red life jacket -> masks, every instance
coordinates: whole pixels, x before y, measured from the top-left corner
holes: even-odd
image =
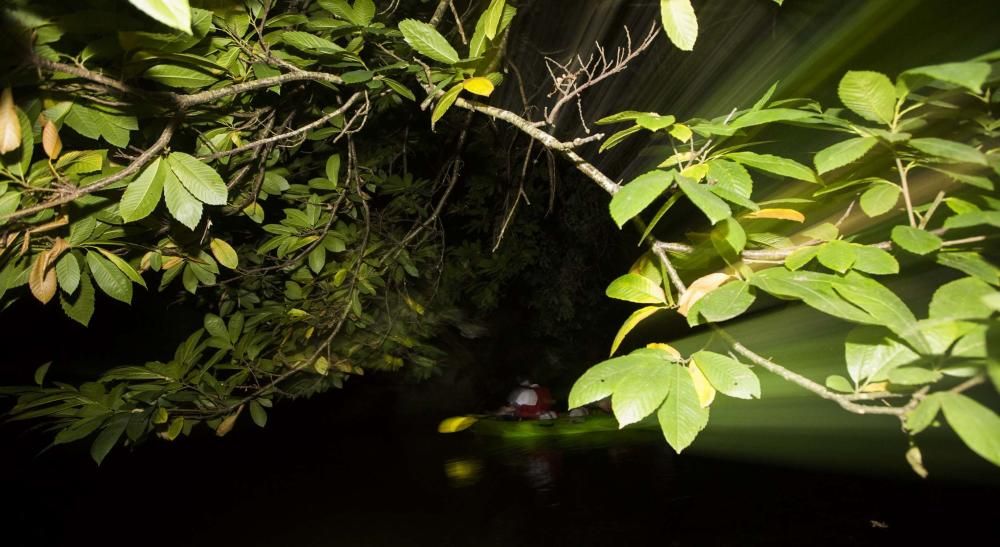
[[[550,410],[553,404],[553,400],[550,392],[547,388],[540,386],[524,387],[523,389],[530,389],[534,391],[537,397],[535,404],[531,405],[515,405],[515,416],[524,419],[536,419],[542,414]]]

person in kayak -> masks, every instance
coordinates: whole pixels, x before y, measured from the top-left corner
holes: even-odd
[[[499,415],[523,420],[550,419],[558,417],[552,409],[554,401],[548,388],[524,380],[508,395],[507,404],[498,411]]]

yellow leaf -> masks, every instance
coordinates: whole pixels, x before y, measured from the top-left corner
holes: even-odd
[[[462,84],[464,89],[476,95],[488,97],[493,93],[495,87],[491,81],[484,77],[475,77],[464,80]]]
[[[914,445],[909,448],[905,455],[906,460],[910,465],[914,472],[922,478],[926,478],[928,476],[928,472],[922,462],[922,455],[920,449]]]
[[[21,143],[21,127],[13,100],[11,87],[5,88],[0,96],[0,154],[5,154],[19,148]]]
[[[696,182],[699,181],[706,176],[709,170],[709,165],[705,163],[698,163],[700,164],[693,165],[686,168],[681,171],[681,176],[688,178]]]
[[[460,416],[458,417],[451,417],[444,420],[438,425],[438,433],[455,433],[466,429],[477,422],[477,418],[469,416]]]
[[[709,407],[714,400],[716,394],[716,390],[711,384],[697,365],[692,362],[687,368],[692,379],[698,396],[701,407],[705,408]]]
[[[630,331],[642,321],[662,308],[657,306],[647,306],[632,313],[623,324],[616,335],[611,348],[610,355],[614,355],[621,343]]]
[[[689,285],[686,291],[681,294],[678,300],[678,312],[682,315],[686,317],[691,306],[707,294],[724,283],[729,280],[732,276],[722,273],[712,273],[697,279]]]
[[[238,265],[238,255],[231,245],[222,239],[217,238],[213,238],[210,243],[210,247],[213,255],[219,263],[229,269],[235,270]]]
[[[43,149],[50,159],[56,159],[59,155],[61,153],[62,147],[61,139],[59,135],[58,128],[50,121],[46,120],[43,127],[42,134],[42,139]]]
[[[680,352],[673,347],[667,344],[663,343],[651,343],[647,344],[646,348],[651,349],[661,350],[666,352],[678,360],[682,359]]]
[[[314,370],[319,374],[324,376],[328,374],[330,365],[329,361],[323,356],[321,356],[314,362],[313,366]]]
[[[801,223],[805,221],[805,216],[801,213],[795,210],[789,209],[776,208],[774,209],[761,209],[757,211],[746,214],[744,218],[755,219],[774,219],[787,220]]]
[[[183,263],[183,258],[179,256],[169,256],[162,259],[161,270],[168,270],[179,265]]]
[[[861,392],[870,393],[879,393],[884,392],[888,390],[888,382],[877,382],[875,383],[867,384],[860,389]]]

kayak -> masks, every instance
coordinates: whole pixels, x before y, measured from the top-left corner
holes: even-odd
[[[599,414],[580,417],[563,417],[547,420],[513,420],[494,417],[481,418],[467,429],[478,435],[512,438],[524,438],[545,437],[616,431],[619,429],[618,423],[612,416],[604,414]]]

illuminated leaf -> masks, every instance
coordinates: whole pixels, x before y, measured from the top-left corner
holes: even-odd
[[[647,306],[635,311],[628,317],[619,330],[616,335],[611,348],[610,355],[614,355],[621,343],[627,335],[632,330],[642,321],[663,308],[656,306]]]
[[[699,278],[691,283],[678,299],[678,313],[686,317],[691,307],[707,294],[729,280],[732,276],[722,273],[712,273]]]
[[[681,50],[692,51],[698,35],[698,22],[690,0],[660,0],[661,16],[662,25],[672,43]]]
[[[742,218],[757,219],[773,219],[793,221],[801,223],[805,221],[805,217],[801,212],[791,209],[777,208],[771,209],[762,209],[745,214]]]
[[[475,77],[464,80],[462,83],[463,88],[473,94],[481,96],[488,97],[492,94],[495,88],[492,82],[488,79],[484,77]]]

